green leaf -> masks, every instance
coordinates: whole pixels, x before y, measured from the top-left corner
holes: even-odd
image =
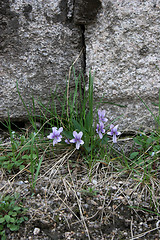
[[[63,131],[63,134],[66,138],[71,139],[73,138],[73,133],[69,131]]]
[[[0,156],[0,161],[4,161],[8,158],[6,156]]]
[[[21,207],[15,206],[14,209],[14,211],[18,211],[22,208]]]
[[[136,138],[132,139],[135,140],[133,141],[139,145],[143,145],[142,141],[141,141]]]
[[[11,224],[7,224],[7,227],[12,231],[18,231],[19,229],[19,225]]]
[[[9,211],[8,214],[8,215],[12,216],[16,216],[17,214],[17,213],[13,211]]]
[[[3,225],[0,225],[0,230],[1,231],[2,231],[4,227]],[[0,236],[1,234],[1,232],[0,232]]]
[[[153,142],[153,139],[149,137],[147,140],[147,143],[150,144]]]
[[[90,130],[92,127],[92,121],[91,116],[91,112],[89,111],[86,117],[85,122],[85,128],[86,128],[89,133],[90,131]]]
[[[81,131],[82,129],[81,125],[75,120],[74,119],[72,120],[75,130],[77,130]]]
[[[1,218],[0,219],[0,223],[1,223],[5,222],[5,218],[3,217]]]
[[[29,160],[30,158],[31,157],[27,155],[23,155],[22,158],[24,160]]]
[[[34,158],[32,159],[34,159],[38,158],[37,157],[36,153],[35,155],[34,153],[32,157]]]
[[[10,164],[10,161],[7,161],[3,162],[3,165],[7,165]]]
[[[6,222],[10,222],[10,216],[9,215],[5,215],[4,218],[6,221]]]
[[[28,221],[28,217],[24,216],[24,220],[27,221]]]
[[[0,232],[1,237],[2,235],[1,240],[6,240],[5,230],[1,231],[3,232]]]
[[[134,152],[130,154],[130,159],[134,159],[139,153],[140,152]]]
[[[157,145],[153,147],[153,151],[156,152],[160,150],[160,145]]]
[[[10,220],[11,223],[15,223],[15,219],[11,217]]]
[[[13,156],[13,153],[11,152],[7,154],[9,156]]]
[[[90,147],[86,145],[84,145],[85,148],[88,153],[91,151],[91,147]]]
[[[22,165],[18,168],[21,170],[25,168],[25,165]]]

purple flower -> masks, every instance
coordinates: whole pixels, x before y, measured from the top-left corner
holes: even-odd
[[[99,134],[100,139],[104,138],[103,137],[102,133],[103,135],[105,132],[104,126],[103,122],[99,122],[101,123],[97,124],[96,132]]]
[[[98,111],[99,121],[100,122],[107,122],[108,120],[109,119],[105,118],[106,111],[104,110],[99,109]]]
[[[53,146],[59,142],[61,141],[62,135],[60,135],[63,130],[63,129],[61,126],[57,131],[57,127],[52,127],[52,133],[50,133],[47,137],[47,138],[52,139],[53,139]]]
[[[82,145],[85,143],[83,142],[85,141],[81,140],[83,133],[83,132],[76,133],[78,132],[74,131],[73,132],[74,139],[70,140],[70,143],[76,143],[76,149],[79,149],[81,144]]]
[[[111,132],[109,132],[106,134],[113,136],[113,143],[117,143],[117,136],[121,134],[122,133],[117,131],[118,125],[114,126],[112,123],[110,126]]]
[[[69,139],[65,139],[65,143],[70,144],[70,140]]]

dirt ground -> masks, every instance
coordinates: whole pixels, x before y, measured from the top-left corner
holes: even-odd
[[[117,162],[112,161],[108,163],[97,162],[90,172],[84,161],[80,157],[79,153],[73,149],[67,149],[61,154],[56,154],[52,157],[43,160],[39,177],[33,194],[31,191],[28,171],[24,170],[14,175],[8,175],[5,171],[1,169],[1,174],[0,189],[1,193],[7,193],[11,194],[15,192],[19,193],[24,205],[28,210],[28,214],[29,220],[22,225],[19,232],[12,232],[7,229],[7,239],[19,240],[57,240],[62,239],[69,240],[81,240],[85,239],[98,240],[105,240],[144,239],[156,240],[160,239],[160,228],[159,230],[160,217],[155,212],[155,206],[159,201],[159,181],[154,179],[150,179],[151,187],[146,184],[142,184],[140,176],[131,177],[132,173],[119,167]]]

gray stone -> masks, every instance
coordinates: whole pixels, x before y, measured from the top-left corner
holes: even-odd
[[[160,1],[151,0],[149,1],[131,0],[133,1],[125,0],[121,1],[117,0],[102,0],[102,5],[97,15],[97,17],[92,23],[85,26],[86,61],[86,69],[88,73],[90,69],[95,75],[94,89],[95,91],[96,101],[100,100],[104,95],[103,101],[118,104],[125,107],[116,106],[106,103],[102,104],[103,108],[107,110],[107,116],[110,120],[114,120],[119,116],[124,115],[116,121],[116,125],[118,122],[124,130],[130,128],[128,129],[143,127],[151,127],[153,118],[150,113],[145,107],[137,96],[138,95],[143,98],[145,102],[154,113],[158,114],[158,108],[153,106],[152,102],[158,103],[158,91],[160,87],[160,63]]]
[[[27,106],[32,105],[31,96],[42,101],[44,105],[51,101],[51,92],[53,93],[58,85],[57,95],[61,97],[60,95],[64,90],[70,67],[77,57],[75,68],[84,71],[88,74],[90,69],[95,75],[94,88],[95,96],[95,100],[98,101],[103,97],[102,108],[107,109],[107,117],[112,121],[119,116],[123,116],[115,122],[119,123],[124,130],[130,130],[141,127],[151,127],[153,123],[151,114],[137,96],[142,97],[150,109],[157,115],[159,107],[153,106],[152,102],[158,103],[158,92],[160,85],[160,0],[155,0],[145,1],[135,0],[131,1],[127,0],[56,0],[0,0],[0,120],[6,119],[8,115],[8,109],[12,119],[27,119],[27,113],[23,106],[16,89],[16,81],[18,84],[19,90]],[[75,80],[71,79],[70,85],[72,89]],[[85,46],[84,53],[79,56],[81,51]],[[36,113],[40,109],[36,104]]]
[[[16,89],[16,81],[18,84],[19,90],[27,106],[31,105],[31,95],[36,99],[41,99],[44,105],[51,100],[51,92],[53,93],[58,85],[59,90],[57,94],[61,94],[64,90],[70,67],[77,57],[79,56],[75,64],[75,68],[81,71],[83,67],[83,55],[79,55],[82,48],[82,31],[80,26],[74,24],[72,20],[73,14],[73,1],[71,0],[65,1],[61,0],[18,0],[14,1],[6,0],[1,0],[0,3],[0,120],[6,119],[8,110],[12,119],[25,119],[27,115]],[[70,85],[72,89],[75,80],[71,79]],[[36,112],[39,108],[36,104]]]

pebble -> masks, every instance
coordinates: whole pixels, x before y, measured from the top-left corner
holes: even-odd
[[[95,179],[93,179],[92,182],[94,185],[97,185],[97,180]]]
[[[89,205],[88,204],[84,204],[84,206],[87,210],[89,207]]]
[[[98,205],[97,202],[96,202],[93,200],[90,201],[92,205],[97,206]]]
[[[117,190],[117,186],[112,186],[111,189],[113,190]]]
[[[17,181],[17,185],[21,185],[25,183],[22,181]]]
[[[33,234],[36,235],[38,235],[40,232],[40,228],[34,228]]]

